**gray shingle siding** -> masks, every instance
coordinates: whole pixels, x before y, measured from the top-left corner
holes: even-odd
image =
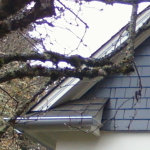
[[[138,70],[141,77],[142,88],[142,92],[141,96],[138,100],[138,102],[136,99],[135,92],[139,90],[139,78],[136,72],[132,72],[131,74],[127,75],[118,75],[110,76],[105,79],[99,83],[98,84],[93,91],[95,96],[100,98],[101,97],[105,97],[109,98],[109,101],[106,106],[103,113],[103,130],[111,130],[124,131],[128,130],[133,131],[143,131],[150,130],[150,122],[149,124],[150,118],[150,38],[149,38],[140,46],[139,46],[135,52],[135,60],[137,67]]]

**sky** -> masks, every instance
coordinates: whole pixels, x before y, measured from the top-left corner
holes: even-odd
[[[111,5],[107,5],[103,4],[103,11],[100,13],[99,14],[93,11],[93,14],[87,12],[86,14],[88,17],[87,19],[91,28],[91,30],[89,30],[87,37],[90,42],[91,40],[91,49],[97,49],[104,43],[108,41],[111,37],[112,36],[120,30],[123,26],[129,22],[131,13],[131,6],[123,5],[119,4]],[[148,2],[144,4],[140,5],[139,10],[140,11],[147,6],[148,6]]]
[[[84,57],[88,57],[102,45],[106,42],[117,32],[126,24],[129,22],[131,13],[131,6],[121,4],[107,5],[101,2],[96,2],[84,3],[80,6],[79,4],[75,4],[74,2],[69,1],[64,3],[66,8],[74,8],[72,9],[67,9],[63,10],[64,6],[59,3],[55,4],[58,6],[59,11],[56,10],[57,15],[53,18],[47,18],[47,20],[53,24],[50,28],[46,24],[43,26],[37,26],[35,33],[34,31],[34,36],[39,36],[43,39],[43,45],[38,45],[42,52],[42,49],[50,50],[64,54],[68,55],[72,55],[79,54]],[[141,11],[150,4],[150,2],[145,3],[141,3],[139,6],[139,12]],[[85,29],[85,23],[89,27]],[[61,13],[59,14],[60,9]],[[82,37],[83,41],[81,42]],[[45,45],[45,47],[42,46]]]

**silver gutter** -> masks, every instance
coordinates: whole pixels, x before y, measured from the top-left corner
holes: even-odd
[[[96,123],[97,125],[97,123],[93,117],[91,116],[60,116],[56,117],[28,117],[26,118],[22,117],[18,117],[16,121],[17,124],[20,125],[28,125],[37,126],[41,125],[39,126],[46,125],[63,125],[67,124],[70,125],[68,124],[75,125],[92,125]],[[7,118],[4,119],[7,120]]]

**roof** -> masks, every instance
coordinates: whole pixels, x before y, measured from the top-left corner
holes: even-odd
[[[18,121],[19,119],[21,124],[27,123],[25,124],[27,124],[36,121],[36,122],[38,125],[38,122],[37,121],[42,120],[47,120],[51,121],[52,119],[52,124],[54,124],[53,120],[54,121],[56,121],[56,124],[64,124],[65,122],[67,123],[66,119],[70,119],[69,122],[70,123],[77,123],[82,125],[84,124],[84,119],[90,118],[94,119],[92,123],[91,121],[91,124],[98,124],[101,119],[99,117],[98,121],[96,118],[99,113],[103,114],[102,113],[102,111],[107,101],[107,99],[101,99],[91,98],[89,99],[84,99],[72,101],[70,101],[64,104],[57,106],[57,107],[45,112],[36,113],[38,112],[33,113],[26,118],[18,117]],[[72,122],[72,119],[82,119],[78,122]],[[65,121],[60,121],[63,119],[65,119]],[[83,122],[79,122],[82,120]],[[26,122],[29,121],[28,123]],[[99,101],[101,102],[98,102]],[[50,123],[51,125],[51,122]]]
[[[51,108],[66,102],[67,101],[79,99],[82,96],[99,81],[103,78],[102,77],[98,77],[90,80],[86,79],[81,80],[77,78],[68,78],[58,85],[49,93],[44,97],[34,106],[32,108],[29,112],[44,111],[51,109]],[[96,52],[91,55],[91,58],[97,58],[95,59],[106,58],[110,58],[115,54],[121,50],[121,49],[127,45],[127,40],[129,36],[128,33],[128,28],[129,24],[127,24],[118,32],[112,37],[111,36],[110,40],[100,47]],[[145,29],[146,31],[148,24],[149,26],[150,18],[150,6],[149,6],[140,13],[139,14],[137,19],[136,28],[137,38]],[[138,41],[135,46],[136,47],[142,43],[149,35],[144,36],[146,37],[142,37],[143,39],[140,38],[140,41],[139,39],[135,40]]]
[[[104,123],[104,125],[102,129],[106,130],[117,131],[121,130],[126,131],[136,131],[136,129],[143,131],[143,117],[140,113],[136,116],[134,115],[136,111],[137,107],[133,108],[133,101],[135,100],[130,101],[126,98],[133,98],[137,88],[138,82],[138,75],[132,77],[137,79],[131,82],[132,75],[127,76],[123,81],[120,75],[117,75],[117,81],[115,87],[111,76],[111,82],[107,79],[109,76],[103,80],[98,77],[91,80],[85,79],[81,80],[74,78],[68,78],[66,79],[43,98],[31,111],[32,113],[27,114],[25,117],[18,117],[16,126],[19,130],[24,132],[28,135],[36,139],[45,145],[55,148],[55,141],[60,136],[68,134],[66,131],[72,132],[74,135],[74,131],[85,133],[90,133],[99,137],[100,133],[100,129]],[[118,60],[124,54],[123,51],[127,44],[128,35],[127,32],[128,25],[126,25],[105,44],[97,51],[90,57],[95,58],[99,58],[104,57],[113,59]],[[138,15],[135,44],[135,49],[150,37],[150,6]],[[130,85],[134,83],[135,87],[124,87],[119,85],[123,83]],[[149,124],[149,120],[145,120],[144,126],[147,131]],[[149,101],[142,101],[142,104],[147,104],[145,103]],[[90,88],[95,85],[99,81],[100,81],[94,88]],[[138,121],[134,119],[132,117],[137,117]],[[129,106],[134,110],[129,110]],[[138,122],[138,127],[134,128]],[[149,111],[146,111],[147,115],[149,114]],[[149,84],[146,79],[145,83]],[[127,106],[127,109],[122,107]],[[133,88],[134,92],[130,89]],[[124,97],[121,98],[122,94]],[[103,81],[107,80],[107,82]]]

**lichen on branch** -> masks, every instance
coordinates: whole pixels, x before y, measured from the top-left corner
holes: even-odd
[[[50,7],[44,7],[44,8],[39,6],[38,3],[35,3],[34,7],[30,9],[27,9],[23,11],[18,12],[18,14],[16,14],[16,16],[6,19],[2,21],[0,21],[0,38],[1,38],[12,31],[14,31],[18,29],[22,29],[27,27],[29,24],[34,23],[37,19],[41,19],[45,17],[50,17],[54,15],[55,14],[55,10],[53,0],[50,1],[51,3]]]

